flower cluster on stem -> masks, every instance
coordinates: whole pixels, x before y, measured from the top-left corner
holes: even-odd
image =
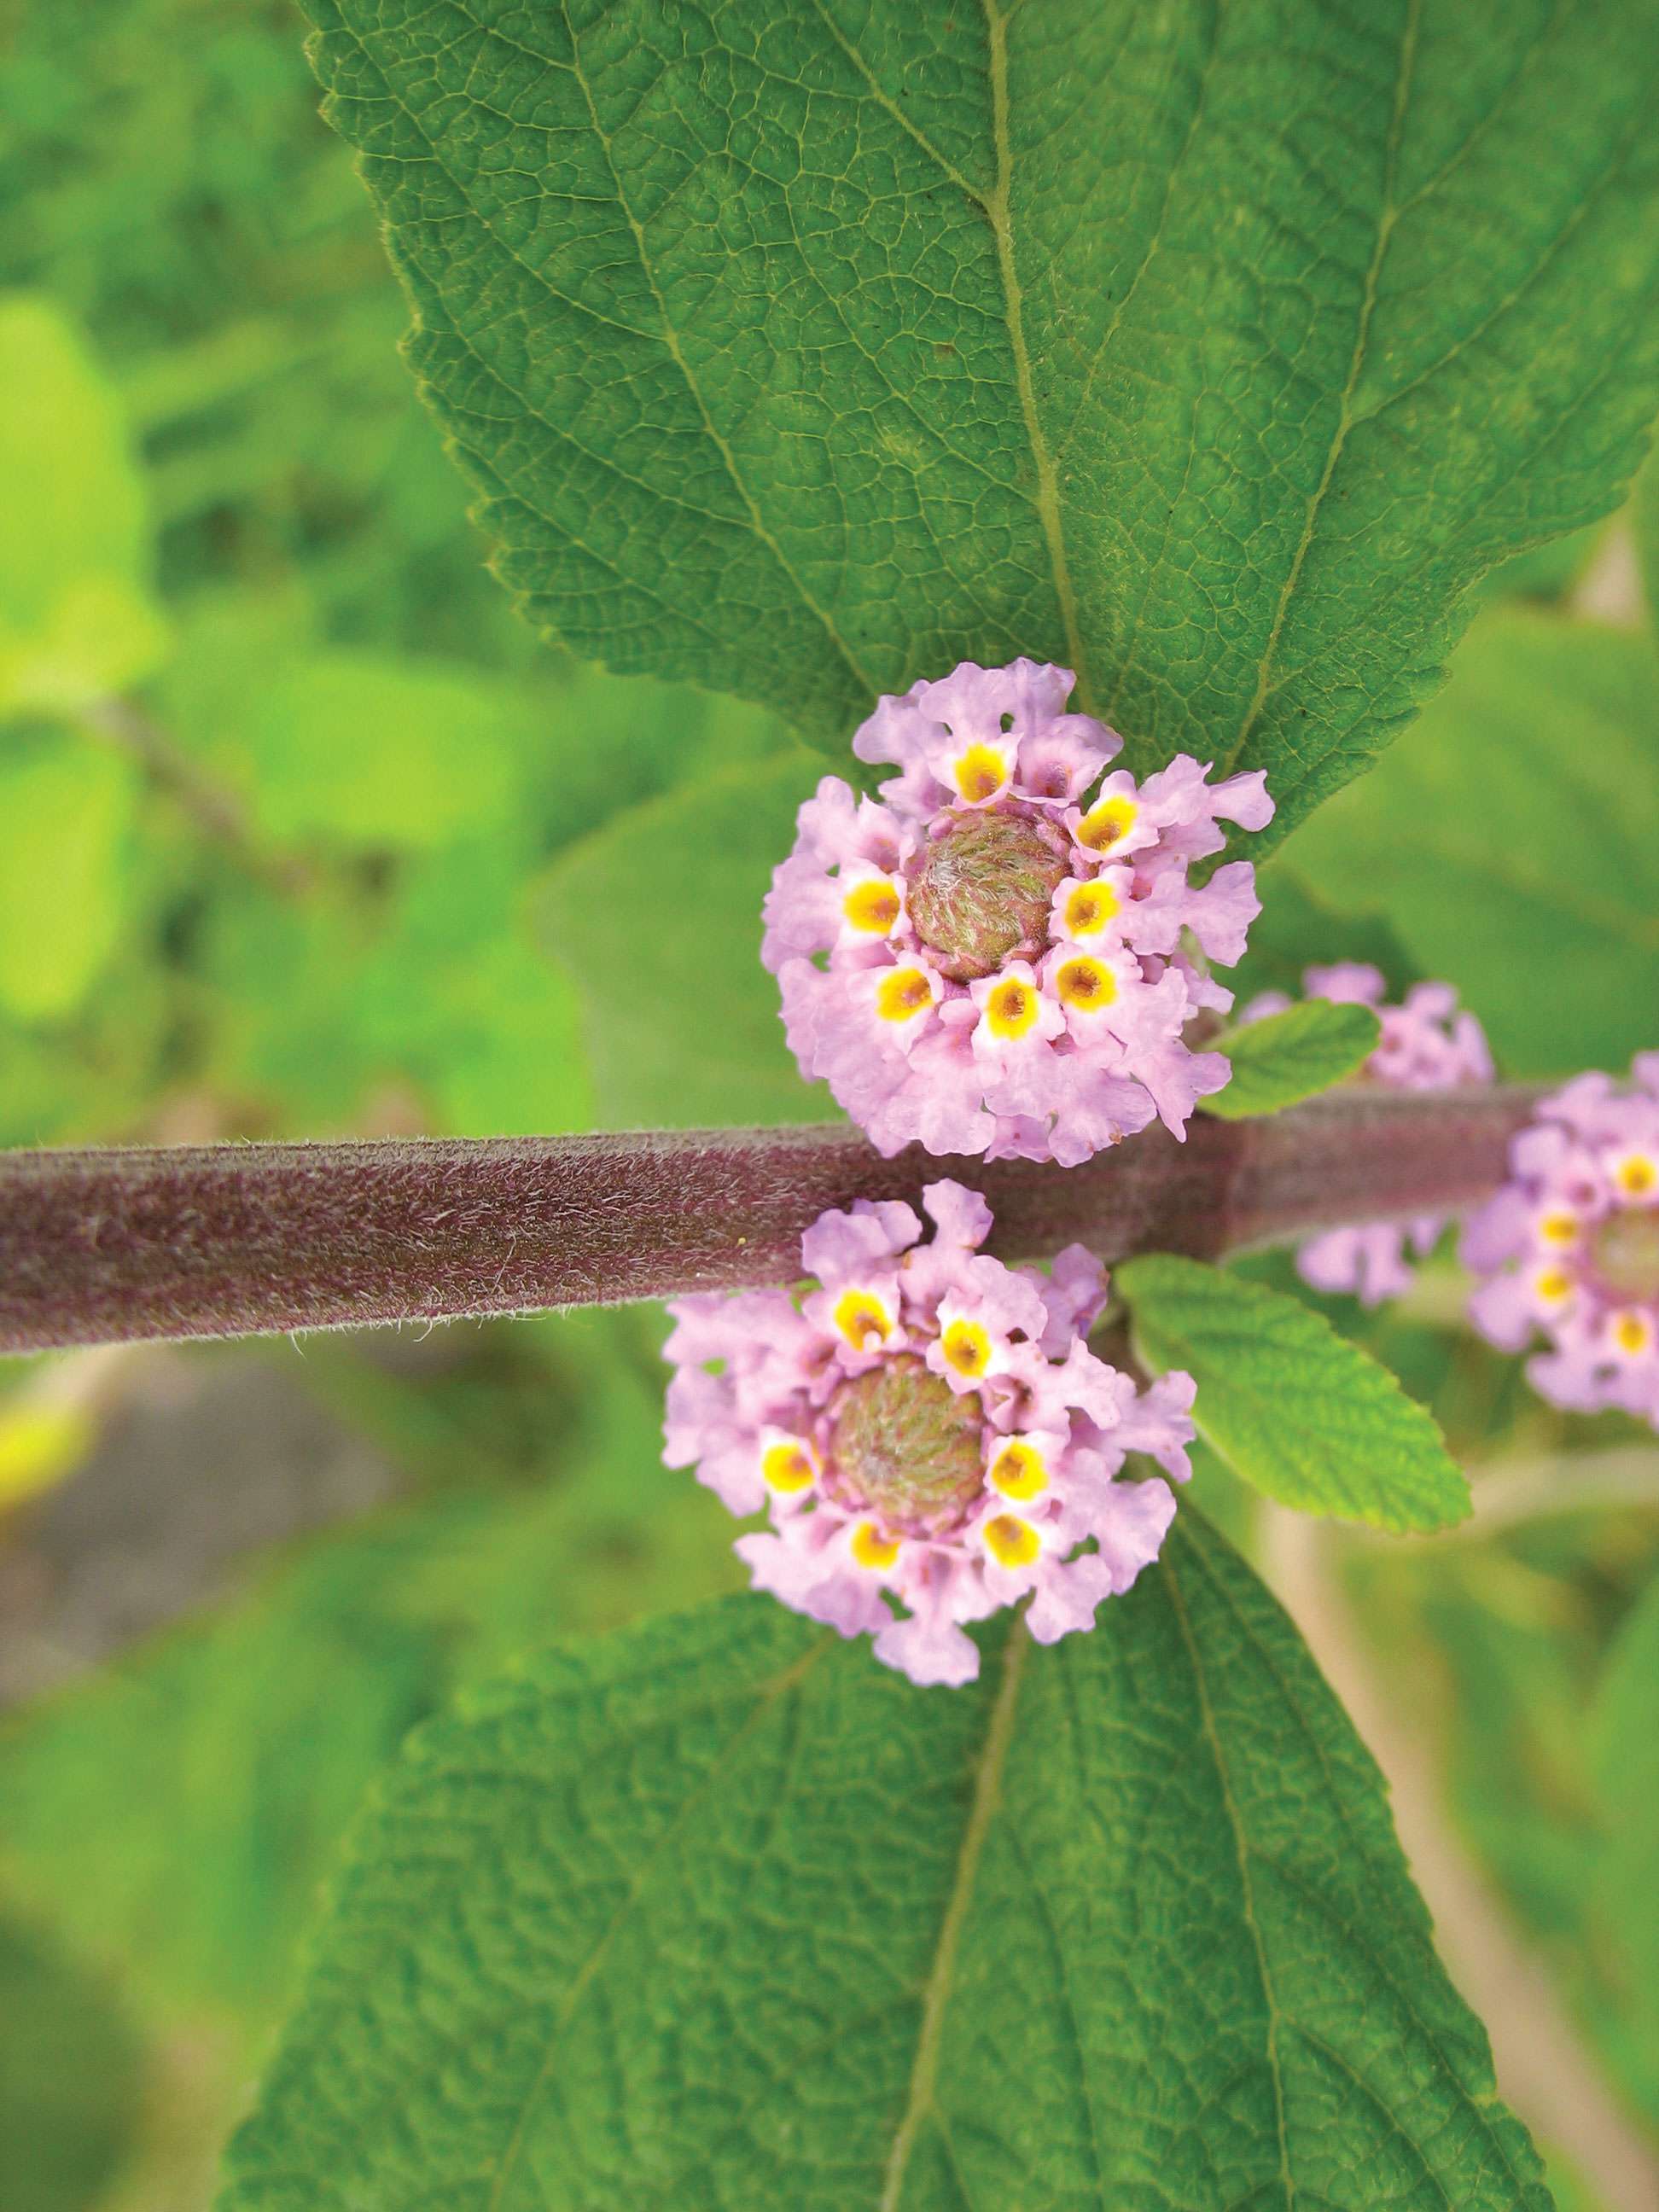
[[[795,848],[776,872],[764,911],[763,961],[779,978],[787,1038],[805,1075],[820,1078],[884,1155],[916,1140],[935,1152],[1080,1162],[1159,1116],[1179,1135],[1199,1098],[1223,1086],[1230,1073],[1224,1055],[1190,1049],[1182,1035],[1195,1014],[1230,1008],[1232,996],[1208,971],[1239,959],[1258,906],[1250,864],[1232,861],[1195,884],[1188,870],[1224,848],[1223,819],[1259,830],[1273,812],[1260,770],[1209,784],[1209,768],[1184,754],[1143,781],[1106,768],[1122,740],[1098,720],[1065,710],[1075,681],[1068,670],[1023,659],[990,670],[966,661],[945,678],[882,699],[853,739],[859,758],[898,768],[873,799],[830,776],[800,811]]]
[[[908,1204],[865,1201],[821,1215],[801,1242],[809,1289],[690,1297],[673,1303],[665,1457],[670,1466],[690,1466],[737,1516],[767,1510],[771,1526],[737,1540],[756,1585],[847,1636],[873,1635],[876,1657],[921,1683],[961,1684],[976,1676],[979,1652],[963,1626],[1027,1599],[1026,1626],[1041,1643],[1091,1626],[1100,1601],[1125,1589],[1158,1552],[1175,1509],[1167,1482],[1121,1477],[1129,1453],[1147,1453],[1176,1480],[1187,1476],[1193,1380],[1171,1373],[1145,1389],[1089,1351],[1085,1334],[1106,1301],[1105,1272],[1080,1244],[1060,1253],[1050,1271],[1008,1267],[979,1250],[992,1224],[984,1200],[954,1182],[939,1181],[922,1194],[935,1234],[928,1243]]]
[[[1410,988],[1401,1004],[1386,1005],[1387,982],[1378,969],[1363,963],[1340,963],[1308,968],[1304,975],[1304,997],[1369,1006],[1377,1014],[1382,1035],[1357,1079],[1384,1088],[1419,1091],[1491,1081],[1494,1066],[1483,1029],[1474,1013],[1459,1008],[1455,988],[1443,981],[1424,981]],[[1401,1295],[1409,1288],[1415,1272],[1412,1261],[1430,1255],[1447,1223],[1445,1215],[1431,1210],[1401,1223],[1376,1221],[1327,1231],[1304,1243],[1296,1255],[1298,1273],[1321,1291],[1355,1293],[1367,1307]],[[1237,1018],[1244,1024],[1284,1011],[1292,1003],[1286,994],[1268,991],[1252,999]]]
[[[1510,1182],[1469,1219],[1462,1243],[1463,1260],[1481,1279],[1469,1302],[1473,1322],[1499,1349],[1516,1353],[1541,1334],[1547,1346],[1528,1361],[1528,1377],[1542,1395],[1564,1409],[1589,1413],[1617,1407],[1659,1427],[1659,1051],[1637,1056],[1630,1088],[1620,1091],[1604,1073],[1581,1075],[1540,1106],[1535,1121],[1511,1143]]]

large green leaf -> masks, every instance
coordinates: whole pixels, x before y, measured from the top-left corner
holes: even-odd
[[[1159,1565],[1089,1634],[1044,1650],[990,1631],[986,1680],[969,1692],[919,1691],[768,1601],[746,1596],[531,1664],[426,1735],[361,1835],[306,1998],[230,2165],[233,2212],[564,2212],[564,2208],[789,2206],[792,2212],[1133,2206],[1211,2212],[1219,2206],[1541,2208],[1548,2203],[1522,2129],[1495,2101],[1484,2037],[1443,1977],[1391,1831],[1378,1777],[1282,1613],[1220,1540],[1188,1515]]]
[[[1471,1510],[1468,1481],[1449,1455],[1434,1419],[1379,1363],[1299,1300],[1222,1270],[1172,1255],[1154,1255],[1117,1268],[1114,1285],[1131,1307],[1136,1349],[1153,1370],[1189,1371],[1199,1385],[1193,1414],[1200,1433],[1237,1474],[1267,1495],[1300,1510],[1355,1520],[1396,1532],[1440,1528],[1462,1520]]]
[[[537,621],[615,666],[687,676],[769,701],[817,732],[847,730],[872,696],[951,664],[1024,652],[1067,660],[1146,767],[1186,744],[1224,763],[1269,769],[1285,828],[1378,750],[1423,697],[1458,627],[1460,596],[1496,560],[1604,512],[1633,469],[1654,401],[1659,146],[1650,127],[1653,52],[1624,0],[1552,10],[1546,0],[1396,0],[1359,12],[1321,0],[959,7],[957,0],[825,0],[809,7],[561,4],[507,10],[472,0],[309,0],[331,114],[358,149],[417,317],[410,359],[483,499],[501,574]]]
[[[1489,617],[1467,641],[1449,686],[1364,787],[1344,796],[1297,836],[1295,866],[1334,902],[1364,885],[1425,971],[1451,977],[1486,1024],[1500,1061],[1513,1073],[1548,1077],[1598,1065],[1616,1068],[1653,1042],[1659,1000],[1659,655],[1646,635],[1510,612]]]
[[[1312,999],[1225,1032],[1212,1042],[1231,1063],[1232,1073],[1224,1090],[1206,1100],[1206,1110],[1232,1120],[1270,1114],[1322,1091],[1355,1074],[1378,1044],[1382,1030],[1376,1016],[1367,1006]]]

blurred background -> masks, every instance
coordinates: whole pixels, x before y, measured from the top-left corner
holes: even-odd
[[[829,1116],[789,1061],[756,953],[760,890],[823,763],[757,708],[581,666],[535,640],[487,572],[465,492],[396,353],[405,315],[347,155],[324,128],[287,0],[0,0],[0,1144],[289,1135],[505,1133]],[[341,1831],[411,1724],[519,1649],[736,1586],[728,1521],[708,1495],[659,1465],[660,1316],[644,1308],[506,1325],[184,1351],[122,1348],[0,1366],[0,2205],[5,2212],[194,2212],[289,1993]],[[1431,1899],[1468,1881],[1487,1917],[1454,1966],[1479,2006],[1501,1971],[1523,1976],[1505,2087],[1546,2140],[1564,2206],[1620,2208],[1619,2173],[1580,2142],[1617,2130],[1631,2187],[1659,2171],[1659,1450],[1632,1425],[1555,1416],[1459,1326],[1456,1271],[1445,1257],[1384,1321],[1324,1302],[1432,1404],[1479,1485],[1476,1521],[1456,1537],[1401,1547],[1269,1522],[1209,1463],[1194,1488],[1277,1581],[1373,1732]],[[1460,983],[1510,1074],[1556,1075],[1659,1042],[1659,685],[1639,568],[1649,506],[1499,574],[1443,694],[1377,773],[1328,808],[1272,867],[1245,987],[1294,984],[1305,960],[1348,955]],[[1291,1287],[1282,1256],[1247,1265]]]

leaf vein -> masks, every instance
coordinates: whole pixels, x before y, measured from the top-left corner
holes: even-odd
[[[1085,711],[1093,711],[1092,694],[1066,547],[1056,470],[1038,412],[1030,353],[1024,331],[1024,297],[1016,264],[1011,208],[1012,161],[1006,33],[1010,16],[1002,13],[995,0],[981,0],[988,35],[993,133],[998,181],[986,209],[994,235],[1007,314],[1010,342],[1024,424],[1036,471],[1036,507],[1046,543],[1070,661],[1077,679],[1079,702]]]
[[[878,2212],[897,2212],[910,2160],[922,2121],[934,2113],[940,2047],[963,1924],[970,1902],[986,1836],[998,1805],[1000,1780],[1009,1747],[1028,1638],[1022,1621],[1016,1620],[1006,1643],[1002,1675],[990,1713],[975,1778],[973,1796],[951,1893],[946,1902],[928,1980],[906,2107],[895,2134],[884,2174]]]
[[[827,611],[809,592],[767,524],[738,465],[735,453],[715,424],[684,352],[656,276],[643,230],[624,192],[610,137],[604,130],[581,59],[577,30],[567,7],[562,14],[572,49],[574,72],[611,180],[617,204],[634,238],[641,272],[654,300],[661,321],[663,343],[681,376],[705,430],[748,514],[754,533],[772,555],[804,605],[815,617],[836,652],[866,693],[873,697],[880,688],[859,662]]]
[[[1255,690],[1239,729],[1224,757],[1224,775],[1238,763],[1268,694],[1279,641],[1315,535],[1317,521],[1354,422],[1352,403],[1363,369],[1384,262],[1396,219],[1393,197],[1396,167],[1409,101],[1422,0],[1410,0],[1401,36],[1394,104],[1384,155],[1382,197],[1374,244],[1363,288],[1352,356],[1340,402],[1337,422],[1322,473],[1308,505],[1300,538],[1279,599],[1261,663]]]

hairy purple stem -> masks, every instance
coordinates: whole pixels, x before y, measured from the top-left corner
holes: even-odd
[[[1184,1146],[1154,1127],[1080,1168],[939,1159],[915,1148],[885,1162],[854,1132],[835,1127],[604,1134],[550,1139],[244,1145],[0,1153],[0,1352],[141,1339],[186,1339],[488,1316],[793,1279],[801,1231],[822,1210],[863,1197],[917,1200],[924,1182],[950,1174],[984,1192],[997,1218],[992,1248],[1006,1259],[1042,1257],[1080,1239],[1109,1262],[1151,1248],[1211,1257],[1337,1224],[1468,1206],[1502,1180],[1507,1142],[1529,1115],[1534,1091],[1472,1088],[1417,1095],[1352,1089],[1255,1122],[1195,1117]]]

